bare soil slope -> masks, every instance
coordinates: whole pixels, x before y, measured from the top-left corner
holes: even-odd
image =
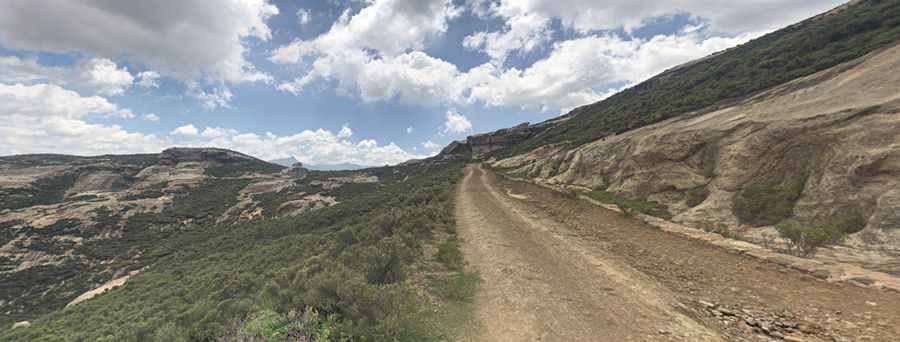
[[[688,341],[767,341],[771,340],[816,341],[891,341],[900,334],[900,294],[820,281],[806,274],[736,254],[728,250],[654,229],[603,208],[534,185],[501,179],[477,166],[470,166],[458,192],[457,221],[465,255],[471,267],[481,273],[482,284],[476,299],[476,316],[485,326],[478,339],[488,341],[636,341],[659,340]]]

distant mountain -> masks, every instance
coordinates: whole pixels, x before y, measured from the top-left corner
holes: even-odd
[[[304,164],[304,167],[310,170],[323,171],[335,171],[358,170],[369,168],[371,166],[365,166],[356,164],[348,163],[340,163],[336,164]],[[276,159],[268,161],[271,163],[289,167],[295,163],[299,162],[296,158],[292,157],[287,157],[289,158]]]
[[[292,157],[288,157],[288,158],[277,159],[269,160],[269,162],[274,164],[281,165],[286,167],[290,167],[295,163],[299,162],[296,158]]]

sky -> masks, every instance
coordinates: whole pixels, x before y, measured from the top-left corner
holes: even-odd
[[[311,165],[346,163],[373,166],[391,164],[435,154],[450,141],[524,122],[537,123],[605,98],[669,68],[742,43],[839,5],[843,1],[825,0],[305,0],[155,0],[0,1],[0,154],[57,153],[82,155],[155,153],[172,146],[204,146],[229,148],[267,160],[292,157]]]

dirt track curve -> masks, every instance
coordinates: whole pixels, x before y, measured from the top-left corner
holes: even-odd
[[[485,341],[893,341],[900,335],[900,294],[822,282],[808,275],[739,255],[723,249],[654,229],[603,208],[533,185],[500,178],[476,165],[469,165],[457,194],[457,220],[464,253],[470,268],[480,273],[482,282],[475,300],[475,317],[483,325],[474,340]]]

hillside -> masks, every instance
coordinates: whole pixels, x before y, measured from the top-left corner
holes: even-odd
[[[0,251],[3,261],[0,286],[4,330],[16,322],[29,322],[30,328],[9,330],[3,340],[95,340],[117,330],[115,340],[156,336],[164,341],[187,336],[203,339],[239,333],[239,322],[263,311],[277,315],[285,326],[301,319],[287,316],[289,311],[318,310],[338,331],[348,335],[395,334],[422,327],[371,311],[359,312],[361,304],[368,310],[379,310],[379,304],[333,302],[326,294],[310,295],[294,285],[314,289],[316,282],[339,281],[348,285],[346,295],[360,296],[359,301],[388,301],[382,305],[425,305],[426,301],[400,294],[416,288],[403,282],[413,264],[426,264],[419,255],[432,238],[445,239],[453,233],[446,200],[441,197],[455,177],[452,165],[370,169],[357,172],[319,172],[278,166],[229,150],[175,148],[151,155],[83,157],[52,155],[3,156],[0,172],[4,203],[0,217],[4,239]],[[366,297],[367,286],[393,284],[395,299]],[[263,300],[261,295],[271,296],[272,286],[293,299]],[[421,286],[437,286],[445,277],[419,281]],[[191,324],[172,326],[184,315],[192,315]],[[123,290],[116,289],[109,295],[92,295],[124,283]],[[411,333],[429,335],[439,331],[430,329]],[[402,326],[378,326],[382,320]],[[442,269],[444,263],[432,262],[431,268]],[[268,280],[293,274],[283,282]],[[343,259],[325,262],[344,253]],[[388,251],[373,246],[392,246]],[[186,290],[189,296],[175,296]]]
[[[897,41],[900,36],[900,3],[895,1],[863,0],[849,3],[826,13],[774,32],[737,47],[671,69],[599,102],[577,108],[565,115],[532,127],[532,135],[501,154],[506,156],[527,151],[543,145],[565,142],[572,146],[580,145],[594,140],[697,111],[702,112],[729,105],[757,92],[858,58]]]

